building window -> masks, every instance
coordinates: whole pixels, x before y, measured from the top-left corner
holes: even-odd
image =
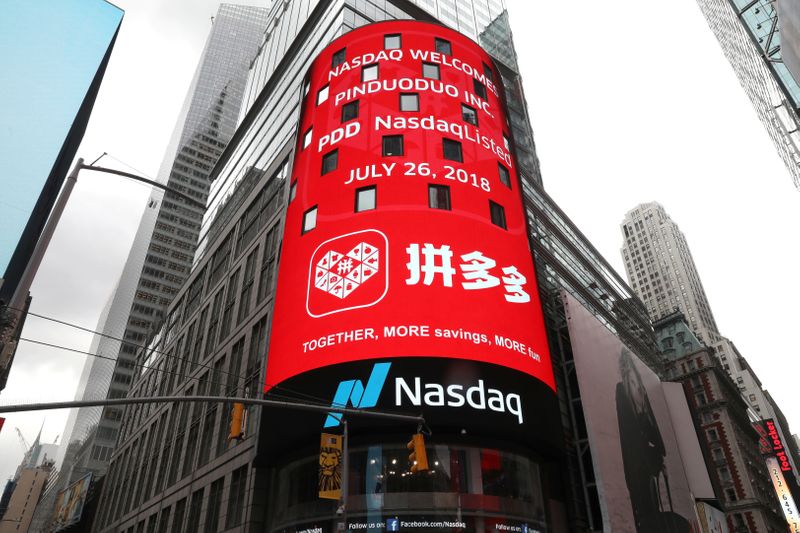
[[[729,489],[725,489],[725,491],[726,497],[729,502],[736,502],[738,498],[737,497],[735,489],[731,488],[727,488]]]
[[[204,489],[202,488],[192,494],[187,516],[187,531],[199,531],[199,523],[201,516],[201,509],[203,501],[203,495]]]
[[[477,127],[478,125],[478,118],[477,113],[475,109],[465,104],[461,104],[462,114],[462,120],[473,125]]]
[[[418,93],[400,93],[400,110],[403,111],[415,112],[419,111],[419,97]]]
[[[447,55],[452,55],[452,50],[451,43],[444,39],[439,38],[435,38],[435,51],[442,54]]]
[[[397,49],[401,48],[401,34],[390,34],[384,36],[384,49]]]
[[[389,135],[387,136],[383,136],[382,143],[382,156],[400,156],[404,155],[403,136],[401,135]]]
[[[310,127],[304,134],[303,137],[303,149],[307,148],[310,144],[312,140],[312,132],[313,128]]]
[[[319,90],[317,97],[317,105],[319,105],[326,101],[328,99],[329,91],[329,85],[325,85],[322,89]]]
[[[487,100],[487,91],[485,85],[481,82],[476,79],[473,79],[473,85],[475,94],[484,100]]]
[[[436,64],[423,62],[422,67],[422,72],[423,78],[438,80],[440,79],[440,72],[439,65]]]
[[[302,233],[304,234],[312,230],[316,227],[317,217],[317,206],[314,206],[305,212],[303,216],[303,222]]]
[[[246,490],[247,472],[247,464],[236,470],[232,473],[230,493],[228,500],[228,504],[226,516],[226,528],[232,528],[241,525]]]
[[[332,59],[332,68],[334,69],[345,62],[346,58],[346,49],[344,48],[339,50],[333,54]]]
[[[303,97],[307,96],[310,90],[311,85],[310,80],[306,80],[304,83],[303,90]]]
[[[370,210],[374,210],[376,207],[376,186],[368,186],[356,190],[355,209],[356,212],[360,212]]]
[[[488,80],[493,82],[494,81],[492,68],[486,63],[483,63],[483,71],[485,76]]]
[[[452,161],[463,162],[462,144],[460,142],[449,139],[443,138],[443,150],[444,158]]]
[[[342,123],[358,118],[359,114],[359,101],[355,100],[346,104],[342,107],[342,114],[341,121]]]
[[[709,442],[715,442],[719,440],[719,436],[717,430],[712,428],[707,431],[707,435]]]
[[[491,220],[493,224],[507,230],[505,213],[503,206],[494,202],[490,200],[489,202],[490,210],[490,214]]]
[[[378,64],[370,64],[372,65],[367,65],[362,68],[362,82],[366,82],[378,79],[379,75]]]
[[[289,194],[289,202],[290,202],[294,200],[296,196],[297,184],[297,180],[294,180],[291,184]]]
[[[498,163],[499,181],[504,185],[511,188],[511,182],[509,170],[505,168],[502,164]]]
[[[338,165],[338,149],[330,152],[323,156],[322,161],[322,167],[321,174],[324,175],[332,171],[337,169]]]
[[[428,187],[429,195],[429,207],[435,209],[451,210],[450,191],[450,187],[443,185],[429,185]]]

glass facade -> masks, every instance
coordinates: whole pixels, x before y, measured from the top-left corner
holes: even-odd
[[[798,99],[800,88],[789,72],[781,57],[780,33],[777,29],[777,15],[774,3],[766,0],[698,0],[699,5],[755,109],[791,175],[796,187],[800,187],[800,118],[798,114]]]
[[[413,527],[413,522],[463,522],[469,531],[496,531],[498,523],[514,527],[524,523],[532,529],[547,531],[544,498],[539,463],[526,456],[495,449],[443,444],[428,445],[429,471],[419,475],[411,475],[406,447],[386,443],[350,450],[348,505],[348,522],[353,530],[362,525],[367,531],[380,529],[366,525],[386,522],[384,517],[396,517],[406,524],[403,530],[416,529],[430,531],[431,527]],[[319,499],[317,482],[319,463],[318,457],[314,456],[292,462],[277,472],[277,482],[269,504],[274,514],[271,531],[282,532],[297,531],[313,524],[330,523],[339,502]],[[452,531],[454,527],[442,525],[433,531]]]

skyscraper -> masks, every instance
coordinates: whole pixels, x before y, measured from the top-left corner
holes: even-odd
[[[768,133],[778,153],[788,169],[796,187],[800,188],[800,138],[798,110],[800,103],[800,87],[788,68],[796,65],[798,43],[794,26],[796,22],[796,8],[790,1],[776,2],[765,0],[698,0],[699,5],[710,27],[719,41],[723,51]],[[784,63],[782,52],[784,36],[787,41],[786,45],[788,62]],[[779,15],[782,7],[785,21],[779,24]],[[779,28],[785,31],[785,37]]]
[[[239,127],[211,174],[213,181],[193,269],[145,349],[138,352],[129,397],[163,394],[243,397],[282,396],[329,406],[340,389],[349,397],[334,403],[372,408],[395,397],[397,378],[410,387],[413,406],[438,418],[435,443],[428,445],[432,469],[409,477],[405,426],[398,424],[373,430],[352,423],[350,519],[366,530],[389,529],[435,517],[467,530],[545,529],[559,532],[602,529],[603,516],[581,409],[561,292],[568,291],[601,326],[654,368],[659,366],[656,341],[644,305],[544,191],[504,4],[495,0],[415,1],[287,0],[271,4],[267,29],[251,69]],[[179,403],[126,408],[104,487],[96,530],[148,529],[185,531],[266,530],[329,530],[338,519],[336,502],[318,498],[320,431],[325,423],[338,432],[335,415],[328,423],[324,413],[276,412],[251,405],[244,420],[231,418],[229,403]],[[413,308],[446,324],[437,329],[411,321],[368,331],[347,320],[317,336],[319,325],[356,308],[362,321],[387,311],[379,286],[394,298],[412,284],[419,293]],[[382,351],[330,368],[322,367],[327,349],[339,342],[377,342],[378,338],[408,336],[406,350]],[[408,214],[383,241],[373,226],[320,243],[321,256],[300,264],[296,247],[316,243],[341,224],[398,216]],[[433,390],[456,378],[449,391],[474,391],[457,409],[416,392],[415,386]],[[317,381],[293,388],[268,373],[294,366],[313,367]],[[500,333],[532,319],[531,333],[542,315],[549,346],[541,330],[530,344]],[[429,335],[454,349],[435,358],[419,357]],[[492,299],[488,305],[454,305],[451,289]],[[281,262],[276,291],[299,291],[275,309],[277,264]],[[408,244],[400,237],[402,231],[431,232]],[[499,427],[528,444],[510,448]],[[478,319],[497,325],[483,332],[468,326]],[[297,334],[307,335],[307,353],[297,353]],[[524,375],[506,374],[514,365],[538,370]],[[479,401],[481,387],[491,387],[492,403]],[[519,393],[526,414],[511,415],[517,397]],[[495,354],[506,363],[486,366],[486,353]],[[456,218],[465,223],[451,228],[446,241],[442,229]],[[419,268],[402,279],[394,277],[416,264]],[[536,274],[526,239],[534,243]],[[388,133],[386,113],[398,120]],[[341,456],[330,450],[325,457],[334,463]],[[424,293],[436,281],[438,296]],[[498,392],[507,386],[501,410]],[[357,185],[340,186],[352,175]],[[387,357],[374,365],[366,357]],[[348,286],[336,276],[347,272]],[[527,253],[508,258],[511,249]],[[397,304],[390,312],[408,312]]]
[[[621,225],[623,240],[622,254],[629,283],[646,306],[651,319],[655,320],[678,309],[684,314],[692,330],[704,344],[710,345],[720,340],[720,335],[685,237],[678,226],[669,216],[660,204],[654,202],[639,205],[627,213]]]
[[[751,419],[778,418],[768,394],[751,366],[732,341],[719,332],[685,237],[660,204],[652,202],[639,205],[627,213],[621,225],[624,239],[622,253],[628,279],[630,284],[645,304],[654,322],[679,310],[684,316],[693,332],[703,344],[710,348],[724,370],[736,385],[740,394],[750,409]],[[668,352],[674,349],[674,338],[660,339],[662,351]],[[780,429],[788,438],[789,427]]]
[[[234,133],[242,104],[250,64],[255,56],[266,25],[267,9],[256,7],[222,4],[213,20],[212,26],[157,177],[158,181],[197,200],[195,205],[176,196],[153,191],[145,210],[120,279],[102,315],[97,329],[103,333],[93,338],[92,351],[106,358],[88,358],[83,373],[79,397],[85,399],[124,397],[131,383],[136,366],[134,354],[162,320],[166,309],[189,273],[198,241],[203,210],[210,186],[210,171]],[[69,420],[66,428],[58,491],[88,472],[103,474],[116,442],[122,411],[117,408],[82,408]]]

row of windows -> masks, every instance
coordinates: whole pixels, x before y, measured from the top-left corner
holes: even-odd
[[[402,48],[402,34],[388,34],[384,36],[384,49],[389,50],[398,49]],[[434,48],[435,52],[447,55],[452,55],[452,47],[451,42],[440,38],[435,38],[434,43]],[[331,68],[333,69],[346,62],[346,48],[342,48],[333,54],[332,59]]]
[[[451,210],[450,187],[446,185],[428,184],[428,206],[433,209]],[[377,206],[377,186],[373,185],[356,189],[355,194],[355,212],[374,210]],[[495,226],[507,229],[504,207],[489,199],[489,209],[490,219]],[[302,235],[316,228],[317,221],[317,205],[304,212],[302,226]]]
[[[153,423],[143,429],[151,412],[159,411],[155,405],[137,405],[126,409],[121,441],[135,434],[138,438],[121,450],[113,465],[107,501],[116,512],[103,519],[107,521],[115,520],[127,513],[132,501],[134,508],[154,495],[172,485],[210,460],[213,443],[216,442],[216,458],[230,448],[227,437],[228,421],[224,415],[219,417],[217,412],[225,412],[214,405],[173,404],[160,410]],[[197,387],[189,386],[185,392],[187,396],[208,394],[234,396],[258,389],[265,355],[268,317],[264,316],[252,328],[249,351],[245,352],[245,335],[233,345],[229,358],[224,353],[219,355],[211,368],[199,377]],[[136,385],[135,395],[163,395],[167,389],[163,386],[168,377],[153,371],[145,382]],[[255,434],[256,414],[250,417],[246,435]],[[242,363],[245,363],[244,386],[240,386]],[[125,502],[118,505],[114,498],[125,498]],[[156,469],[164,474],[157,478],[153,475]],[[227,358],[229,372],[223,372]],[[169,435],[163,432],[169,427]]]
[[[387,135],[382,137],[382,153],[383,157],[401,156],[405,155],[404,148],[404,135]],[[461,142],[443,137],[442,142],[442,155],[445,160],[463,163],[463,147]],[[327,174],[338,169],[338,158],[339,152],[337,148],[323,155],[322,162],[321,175]],[[503,166],[499,164],[500,179],[503,184],[510,187],[510,176],[508,170]]]
[[[441,69],[438,63],[422,62],[421,67],[421,74],[423,78],[437,81],[441,79]],[[361,77],[361,83],[378,80],[380,76],[378,63],[362,66]],[[488,100],[488,92],[485,84],[478,80],[473,78],[473,92],[479,97],[484,100]],[[327,101],[330,95],[330,84],[326,84],[317,92],[316,105],[318,106]]]
[[[433,50],[437,53],[448,56],[452,56],[452,43],[446,39],[435,37]],[[386,34],[384,37],[384,49],[389,50],[398,49],[402,48],[402,34]],[[333,54],[331,62],[331,68],[335,69],[346,62],[346,48],[342,48]],[[484,74],[489,81],[493,80],[493,74],[491,68],[485,62],[483,65]]]
[[[401,156],[405,155],[403,135],[387,135],[382,137],[382,156],[386,157]],[[463,148],[461,142],[446,138],[442,138],[442,153],[444,159],[459,162],[463,162]],[[338,149],[334,149],[323,156],[321,174],[324,175],[338,169]],[[507,187],[511,188],[511,179],[509,170],[502,164],[498,162],[498,173],[499,181]],[[290,192],[290,201],[293,199]]]

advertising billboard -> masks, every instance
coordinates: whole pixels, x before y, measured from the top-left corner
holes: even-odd
[[[783,470],[778,459],[774,456],[770,456],[765,459],[767,467],[773,486],[791,533],[800,533],[800,516],[798,509],[786,480]]]
[[[3,3],[3,15],[0,20],[0,67],[5,79],[15,82],[1,84],[0,95],[4,104],[4,128],[0,128],[0,158],[5,176],[2,199],[3,223],[0,227],[0,276],[5,280],[0,286],[0,300],[9,301],[25,268],[71,165],[86,128],[124,12],[105,0],[65,0],[57,1],[29,0]]]
[[[441,26],[413,21],[392,21],[365,26],[345,34],[322,51],[311,66],[305,86],[280,262],[265,389],[271,395],[303,390],[342,400],[335,405],[437,411],[474,420],[476,410],[522,434],[529,433],[540,396],[553,397],[555,388],[508,123],[500,74],[489,57],[473,40]],[[325,420],[328,428],[338,424],[335,418]]]
[[[726,520],[725,513],[711,506],[704,502],[698,502],[697,507],[698,515],[700,519],[702,529],[702,533],[729,533],[729,529]]]
[[[60,531],[79,522],[82,514],[90,484],[93,474],[89,473],[74,482],[64,490],[59,492],[56,498],[55,508],[52,524],[52,531]]]
[[[589,311],[571,296],[562,291],[565,304],[569,331],[604,523],[603,530],[618,533],[693,533],[701,529],[670,416],[670,411],[658,376],[631,351]]]
[[[763,419],[752,424],[760,436],[759,447],[764,458],[775,492],[790,529],[794,533],[800,533],[800,517],[795,497],[798,491],[795,474],[788,456],[788,451],[784,444],[779,431],[773,419]]]
[[[762,455],[772,456],[776,458],[782,472],[789,472],[794,475],[791,463],[789,459],[789,452],[784,444],[779,431],[773,419],[764,419],[752,424],[760,436],[759,446]]]

